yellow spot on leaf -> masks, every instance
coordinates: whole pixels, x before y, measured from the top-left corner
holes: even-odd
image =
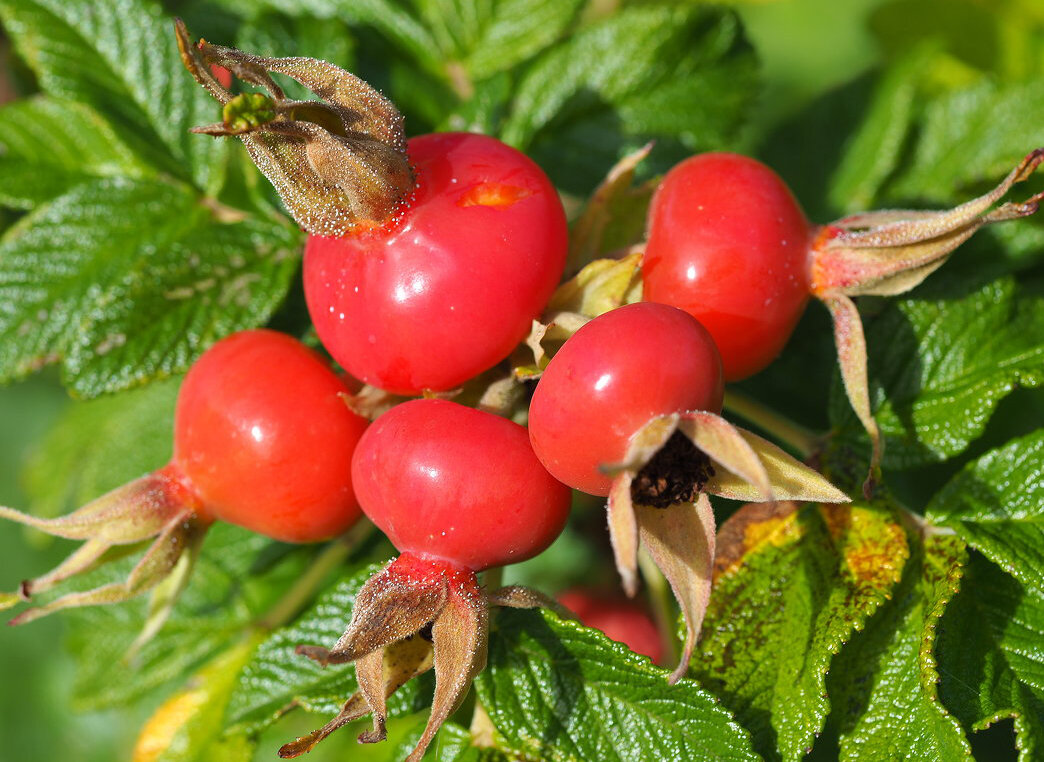
[[[160,706],[144,725],[136,742],[131,762],[156,762],[170,747],[178,733],[194,717],[196,713],[207,701],[206,691],[198,689],[181,692],[175,695]]]

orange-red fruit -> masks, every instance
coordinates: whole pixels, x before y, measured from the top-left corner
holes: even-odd
[[[544,550],[563,530],[571,502],[570,490],[551,476],[534,455],[525,429],[507,419],[445,400],[423,399],[402,403],[376,419],[361,440],[353,457],[353,480],[363,511],[387,536],[400,552],[445,561],[475,571],[525,560]]]
[[[304,261],[304,288],[310,314],[323,345],[350,374],[382,389],[403,394],[452,389],[504,359],[527,334],[561,279],[568,245],[566,219],[556,191],[542,170],[524,154],[493,138],[475,134],[447,133],[416,137],[409,141],[409,158],[416,171],[417,189],[398,220],[387,227],[338,238],[308,237]]]
[[[726,382],[741,380],[765,368],[783,349],[809,298],[809,248],[811,229],[801,209],[784,182],[767,166],[749,157],[728,153],[706,153],[685,160],[667,173],[652,199],[648,219],[648,239],[642,268],[645,300],[677,306],[693,315],[711,332],[721,354]]]
[[[529,429],[534,451],[549,471],[566,484],[593,495],[608,496],[611,480],[600,468],[624,461],[632,437],[649,421],[659,416],[693,410],[720,412],[723,396],[722,363],[710,334],[694,317],[672,306],[640,302],[619,308],[591,320],[570,337],[549,363],[539,381],[530,405]]]
[[[203,502],[203,513],[276,539],[292,542],[308,542],[331,538],[346,530],[361,515],[351,483],[351,455],[368,422],[348,409],[341,395],[349,390],[321,357],[291,337],[267,329],[236,333],[215,344],[192,366],[182,385],[176,406],[173,469],[182,474]]]

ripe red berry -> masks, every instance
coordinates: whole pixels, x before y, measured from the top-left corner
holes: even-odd
[[[21,584],[23,600],[93,566],[111,546],[156,538],[124,585],[109,585],[84,593],[75,593],[23,612],[12,622],[23,623],[63,607],[118,602],[146,592],[172,573],[181,555],[193,558],[209,525],[217,518],[286,542],[311,542],[330,538],[345,531],[361,514],[351,486],[351,455],[368,422],[348,409],[341,396],[349,389],[319,356],[289,336],[266,330],[239,332],[216,343],[194,363],[180,389],[175,417],[174,454],[169,465],[102,496],[72,514],[58,519],[40,519],[0,506],[0,516],[32,525],[57,536],[86,541],[82,547],[52,572]],[[147,635],[155,631],[174,602],[171,596],[145,629]],[[0,596],[0,608],[17,602],[17,597]]]
[[[636,653],[648,656],[655,663],[659,663],[663,656],[663,641],[647,610],[639,604],[622,597],[602,595],[583,589],[573,589],[557,595],[559,602],[575,613],[583,624],[599,630],[611,639],[621,642]]]
[[[408,394],[453,388],[504,359],[525,336],[561,278],[568,244],[565,216],[555,189],[539,167],[518,151],[488,136],[449,133],[420,136],[409,141],[409,156],[418,177],[415,195],[398,220],[389,226],[339,238],[309,237],[305,252],[304,285],[309,311],[323,344],[352,375],[388,391]]]
[[[217,518],[282,541],[309,542],[330,538],[345,531],[360,515],[351,482],[351,455],[368,422],[348,409],[342,396],[350,390],[318,355],[291,337],[269,330],[239,332],[217,343],[193,365],[182,384],[176,408],[173,467],[181,471],[201,498],[205,510]]]
[[[713,336],[721,355],[726,381],[738,381],[763,369],[780,353],[801,315],[810,295],[809,266],[810,225],[788,188],[772,170],[754,159],[730,153],[709,153],[688,158],[667,173],[652,200],[648,220],[648,238],[642,270],[645,300],[678,306],[697,318]]]
[[[548,473],[532,451],[526,430],[511,421],[449,401],[425,399],[400,404],[376,420],[359,443],[352,464],[354,486],[364,511],[401,552],[442,560],[474,571],[524,560],[544,550],[562,530],[569,511],[571,491]]]
[[[444,400],[424,399],[403,403],[380,416],[361,439],[353,457],[353,478],[363,509],[402,554],[365,583],[356,597],[348,629],[332,649],[311,645],[299,646],[298,652],[324,664],[354,662],[360,691],[345,703],[341,713],[320,729],[279,749],[281,758],[303,755],[334,730],[370,711],[375,726],[358,740],[370,743],[385,739],[386,696],[435,663],[436,687],[429,722],[407,762],[418,762],[446,718],[456,709],[474,677],[485,665],[490,603],[530,607],[541,602],[535,594],[522,593],[516,588],[486,592],[478,584],[475,571],[526,559],[546,548],[562,530],[569,510],[571,491],[551,477],[533,454],[525,429],[509,420]]]
[[[534,451],[550,472],[561,481],[589,494],[608,495],[612,481],[599,467],[623,461],[633,435],[654,417],[690,410],[720,411],[723,395],[722,364],[710,334],[696,319],[676,308],[653,303],[637,303],[610,311],[585,324],[567,341],[549,363],[539,381],[530,406],[529,429]]]

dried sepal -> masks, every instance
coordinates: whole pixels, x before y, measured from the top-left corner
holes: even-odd
[[[581,214],[572,227],[567,272],[572,272],[589,262],[603,250],[603,241],[606,229],[613,217],[613,204],[619,199],[633,195],[651,196],[652,186],[639,189],[632,188],[637,167],[651,152],[654,143],[650,142],[621,158],[610,170],[606,177],[595,190]]]
[[[339,395],[349,409],[358,415],[371,421],[375,420],[393,407],[409,398],[391,393],[367,384],[354,393],[340,393]]]
[[[150,596],[144,625],[129,648],[124,658],[125,662],[130,663],[135,660],[142,647],[156,635],[167,621],[182,593],[188,584],[205,536],[205,527],[197,526],[197,530],[187,536],[184,549],[176,559],[173,567],[165,577],[155,586]]]
[[[174,570],[181,557],[191,558],[195,556],[194,548],[201,542],[208,525],[200,521],[192,514],[176,517],[163,529],[132,570],[124,582],[107,584],[87,591],[66,594],[44,605],[28,608],[10,621],[11,626],[25,624],[46,615],[65,608],[118,603],[131,599],[151,590],[165,580]],[[159,629],[155,626],[143,634],[149,636]],[[143,640],[137,641],[139,647]]]
[[[819,472],[802,463],[772,443],[744,429],[737,427],[737,431],[755,453],[767,473],[776,500],[795,500],[828,503],[841,503],[850,502],[850,497],[836,487]],[[725,468],[716,469],[703,488],[709,494],[746,502],[755,502],[763,499],[763,495],[757,487]]]
[[[1027,179],[1044,160],[1044,147],[1030,153],[992,190],[953,209],[940,211],[884,210],[851,215],[822,227],[814,238],[811,248],[812,293],[824,303],[831,312],[840,367],[847,396],[871,442],[872,450],[869,472],[863,486],[864,497],[869,498],[878,479],[883,452],[883,441],[870,405],[865,338],[858,310],[849,297],[860,295],[892,296],[908,292],[944,264],[955,249],[984,225],[1029,216],[1037,211],[1044,194],[1039,193],[1022,202],[1009,202],[996,206],[1014,185]]]
[[[547,323],[534,320],[530,331],[513,360],[512,375],[519,381],[534,380],[538,379],[554,354],[578,329],[588,322],[589,318],[576,312],[560,311],[546,317]],[[533,357],[528,356],[531,351]]]
[[[686,635],[678,665],[667,681],[673,685],[685,675],[700,632],[710,596],[715,552],[715,524],[713,511],[707,496],[701,492],[693,504],[680,504],[664,510],[636,504],[635,509],[642,545],[669,583],[685,619]]]
[[[546,608],[554,612],[560,617],[566,619],[576,619],[575,614],[556,600],[534,589],[519,585],[508,585],[487,593],[487,599],[490,605],[520,609]]]
[[[628,470],[623,470],[613,478],[608,498],[607,511],[607,523],[616,566],[625,592],[630,597],[636,596],[638,587],[638,559],[639,533],[631,492],[634,473]]]
[[[991,191],[953,209],[935,212],[913,212],[890,210],[852,215],[825,226],[815,240],[812,249],[812,292],[820,297],[842,294],[852,296],[865,294],[894,295],[910,290],[941,265],[953,250],[986,224],[1029,216],[1036,212],[1044,194],[1038,194],[1020,203],[1010,202],[993,207],[1014,185],[1027,179],[1044,160],[1044,147],[1030,153]]]
[[[524,386],[512,375],[492,380],[482,391],[475,405],[476,409],[513,419],[512,413],[517,410],[520,405],[526,403]]]
[[[473,572],[441,561],[424,559],[405,553],[368,581],[359,592],[346,632],[331,649],[310,645],[299,646],[297,652],[324,664],[355,662],[359,691],[347,700],[339,714],[321,728],[280,748],[279,755],[284,758],[296,757],[312,749],[318,742],[343,725],[370,712],[374,728],[358,737],[361,742],[370,743],[385,739],[386,699],[406,681],[434,666],[436,685],[431,715],[421,738],[408,760],[419,760],[447,717],[456,709],[476,674],[485,666],[488,631],[488,599],[480,588]]]
[[[446,606],[435,620],[432,629],[436,683],[431,714],[424,731],[415,748],[406,758],[406,762],[418,762],[442,725],[458,707],[469,689],[474,678],[486,665],[488,640],[488,606],[484,597],[472,579],[473,585],[451,586]]]
[[[448,587],[447,577],[436,572],[423,576],[415,573],[415,565],[397,560],[367,581],[358,593],[349,624],[345,632],[332,648],[304,645],[298,647],[296,652],[324,665],[348,663],[389,644],[415,634],[434,620],[445,604]]]
[[[862,424],[871,442],[871,459],[867,477],[863,485],[863,494],[866,499],[870,499],[875,485],[878,480],[884,445],[880,430],[871,408],[867,367],[868,358],[863,327],[856,305],[845,295],[838,294],[821,298],[831,314],[834,326],[834,335],[843,384],[851,406]]]
[[[687,631],[681,661],[669,679],[672,684],[684,676],[701,627],[710,593],[715,553],[715,523],[707,493],[734,498],[772,503],[778,498],[791,497],[843,503],[849,498],[820,475],[765,440],[735,426],[718,415],[705,411],[689,411],[653,418],[634,435],[622,462],[602,465],[601,471],[613,477],[608,498],[608,524],[615,560],[625,593],[632,596],[637,592],[638,547],[645,548],[670,585],[686,620]]]
[[[366,698],[362,689],[354,693],[343,705],[341,710],[330,722],[308,735],[286,744],[279,749],[279,758],[294,758],[307,752],[337,729],[371,712],[371,701],[380,709],[374,712],[374,730],[368,731],[360,736],[360,741],[370,743],[382,740],[386,713],[383,708],[387,699],[405,683],[429,670],[433,663],[433,651],[431,642],[418,633],[395,643],[358,660],[356,668],[361,678],[360,685],[367,684],[366,694],[371,698]],[[379,679],[380,693],[374,694],[373,687]],[[378,675],[375,666],[381,667]]]
[[[23,581],[17,594],[5,594],[0,608],[8,608],[18,601],[28,601],[36,594],[48,591],[67,579],[95,568],[106,561],[105,555],[114,547],[132,545],[155,538],[125,581],[61,596],[44,605],[27,609],[10,621],[12,625],[23,624],[64,608],[122,602],[154,589],[162,591],[150,608],[151,616],[136,644],[140,644],[154,633],[165,619],[183,585],[179,580],[188,574],[211,520],[201,517],[199,499],[179,481],[163,469],[115,489],[66,516],[49,519],[38,518],[0,505],[0,517],[30,526],[57,537],[84,541],[82,545],[51,571],[34,579]],[[174,582],[164,587],[173,574]]]
[[[756,488],[764,501],[772,501],[776,499],[772,484],[765,466],[749,443],[740,433],[739,429],[720,416],[706,411],[690,411],[682,415],[678,423],[679,430],[692,441],[697,448],[708,456],[716,467],[715,472],[721,467],[731,472]]]
[[[392,219],[415,188],[414,176],[407,157],[403,118],[391,101],[357,77],[325,61],[303,57],[275,58],[258,56],[204,42],[193,44],[183,23],[177,19],[175,29],[182,60],[189,72],[223,107],[223,122],[194,130],[212,136],[237,136],[243,141],[253,161],[275,187],[291,215],[305,231],[318,235],[337,236],[382,225]],[[289,76],[317,94],[319,101],[291,101],[270,75],[270,71]],[[214,77],[210,66],[222,66],[238,78],[267,92],[235,96]]]
[[[589,263],[575,276],[560,285],[550,300],[540,322],[536,319],[523,345],[533,354],[530,361],[529,352],[522,352],[513,359],[513,373],[518,380],[535,380],[539,377],[558,348],[591,319],[624,305],[641,301],[641,284],[640,269],[643,253],[640,248],[636,247],[619,259],[599,259]]]

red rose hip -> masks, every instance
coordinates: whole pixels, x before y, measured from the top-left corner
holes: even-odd
[[[672,306],[640,302],[605,313],[581,327],[552,358],[539,381],[530,406],[529,429],[534,451],[550,472],[565,483],[589,494],[607,496],[612,481],[600,468],[623,461],[633,436],[655,417],[691,410],[720,411],[723,395],[721,360],[710,334],[696,319]]]
[[[361,440],[352,462],[353,479],[363,510],[400,551],[443,560],[475,571],[528,559],[546,548],[563,529],[570,505],[570,490],[550,475],[534,454],[525,428],[498,416],[444,400],[415,400],[396,406],[376,420]]]
[[[698,319],[712,335],[720,351],[726,381],[737,381],[757,373],[771,362],[783,348],[802,313],[810,295],[809,250],[811,230],[802,210],[783,181],[768,167],[749,157],[728,153],[707,153],[688,158],[669,171],[654,195],[648,215],[648,237],[642,269],[644,299],[680,307]]]
[[[305,250],[304,285],[309,311],[323,344],[350,374],[384,390],[406,394],[454,388],[505,358],[530,330],[561,278],[567,249],[566,217],[554,188],[540,168],[520,152],[488,136],[450,133],[414,137],[407,148],[418,179],[415,193],[395,222],[377,229],[335,238],[310,236]]]

